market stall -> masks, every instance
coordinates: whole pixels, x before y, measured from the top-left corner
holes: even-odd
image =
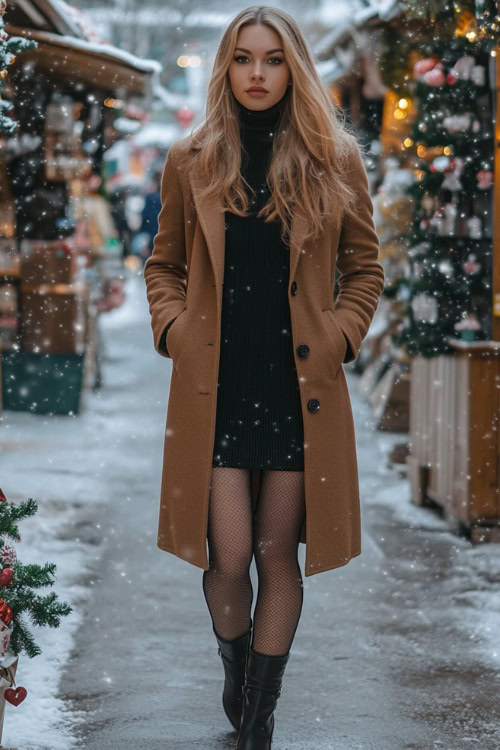
[[[99,362],[98,313],[118,297],[117,286],[123,278],[122,251],[119,236],[112,223],[110,206],[102,190],[101,169],[105,153],[118,136],[112,125],[130,101],[145,108],[150,98],[152,76],[160,72],[158,62],[141,60],[102,41],[78,11],[60,0],[11,0],[4,17],[7,34],[36,41],[36,49],[29,50],[10,68],[5,79],[17,126],[15,132],[0,134],[0,338],[3,408],[27,410],[39,413],[79,413],[85,388],[99,386]]]
[[[379,140],[380,183],[372,196],[387,282],[381,304],[391,327],[377,326],[384,342],[364,371],[359,385],[371,400],[381,429],[404,429],[404,422],[393,419],[406,411],[401,396],[406,390],[409,437],[406,459],[415,502],[439,507],[452,526],[468,533],[474,541],[498,540],[500,525],[500,431],[497,426],[500,412],[500,263],[499,182],[498,131],[498,110],[500,17],[496,3],[484,0],[456,5],[408,0],[390,19],[380,19],[370,30],[370,43],[378,47],[377,62],[386,91]]]

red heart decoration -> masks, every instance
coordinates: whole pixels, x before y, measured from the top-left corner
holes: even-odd
[[[12,568],[6,567],[0,571],[0,586],[6,586],[10,585],[11,582],[13,577],[13,572]]]
[[[27,691],[24,687],[20,686],[15,690],[12,688],[7,688],[4,693],[5,700],[15,706],[19,705],[27,696]]]

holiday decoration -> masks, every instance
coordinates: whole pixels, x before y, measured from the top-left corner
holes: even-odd
[[[6,113],[12,110],[12,105],[6,99],[2,99],[2,94],[4,82],[8,75],[7,67],[15,62],[17,54],[30,50],[38,46],[37,42],[20,37],[9,37],[5,31],[3,17],[7,8],[7,4],[6,0],[0,0],[0,131],[11,133],[15,131],[17,127],[16,121],[10,118]]]
[[[11,688],[7,688],[4,693],[5,700],[15,706],[19,705],[25,698],[27,694],[27,690],[21,686],[16,689]]]
[[[5,542],[3,546],[0,550],[0,566],[5,567],[12,568],[16,561],[17,557],[16,552],[13,546]]]
[[[385,33],[392,46],[382,58],[385,65],[384,82],[400,93],[402,88],[414,112],[401,149],[411,157],[416,179],[407,191],[413,198],[413,216],[408,236],[409,243],[408,302],[403,318],[403,325],[393,339],[396,345],[405,347],[409,354],[430,357],[451,352],[450,338],[458,337],[488,338],[491,315],[491,291],[493,149],[494,139],[490,102],[489,59],[500,39],[500,18],[487,0],[480,6],[469,2],[462,7],[433,0],[407,0],[406,20],[412,24],[407,35],[400,30],[401,42],[396,42],[393,29]],[[399,59],[393,60],[395,50],[402,51]],[[406,65],[407,75],[402,77],[401,72]]]
[[[16,707],[26,699],[28,692],[26,688],[15,684],[15,675],[20,653],[24,652],[31,658],[41,653],[23,619],[23,614],[29,614],[33,622],[40,626],[58,627],[62,616],[68,615],[73,609],[66,603],[58,602],[56,593],[40,596],[35,594],[35,590],[53,585],[56,566],[52,563],[23,565],[17,558],[13,547],[5,538],[21,541],[17,524],[18,520],[35,515],[38,508],[37,503],[32,499],[16,504],[10,503],[0,488],[0,742],[1,739],[6,701]]]
[[[477,317],[472,313],[467,313],[460,322],[455,324],[455,330],[460,333],[461,339],[467,341],[474,341],[476,338],[476,332],[480,331],[481,327]]]

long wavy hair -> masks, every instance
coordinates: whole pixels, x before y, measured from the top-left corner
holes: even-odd
[[[232,20],[222,36],[215,59],[207,95],[205,120],[191,135],[187,167],[196,169],[203,181],[202,196],[215,193],[223,195],[224,209],[241,216],[248,216],[248,199],[241,173],[241,146],[237,106],[231,87],[228,71],[235,50],[239,29],[246,24],[266,24],[280,35],[292,83],[280,123],[274,135],[272,156],[267,175],[270,197],[256,216],[268,222],[280,219],[283,239],[289,236],[292,214],[298,210],[303,212],[306,222],[305,241],[319,237],[325,219],[329,219],[336,228],[340,226],[344,213],[354,214],[356,196],[345,180],[349,155],[356,140],[343,115],[337,109],[316,71],[312,53],[295,20],[282,9],[266,6],[251,6],[241,12]]]

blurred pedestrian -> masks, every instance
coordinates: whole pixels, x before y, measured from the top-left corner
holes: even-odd
[[[141,216],[141,225],[139,230],[144,236],[144,243],[142,253],[144,261],[152,254],[154,238],[158,231],[158,218],[161,208],[161,197],[160,192],[161,176],[162,172],[155,172],[152,177],[150,189],[146,194],[143,208]]]
[[[118,185],[110,192],[110,201],[112,217],[122,245],[124,258],[131,254],[132,231],[128,221],[126,204],[129,196],[129,185]]]

